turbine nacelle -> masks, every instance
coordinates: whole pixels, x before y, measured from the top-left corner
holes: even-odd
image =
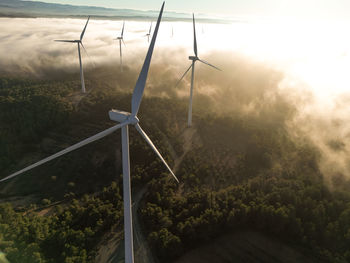
[[[115,121],[121,123],[127,122],[130,124],[134,125],[138,123],[139,121],[139,119],[134,115],[128,112],[111,109],[113,110],[109,111],[109,116],[112,121]]]
[[[200,59],[196,56],[189,56],[189,60],[196,61]]]
[[[54,40],[55,42],[59,42],[74,43],[82,43],[82,41],[80,40]]]

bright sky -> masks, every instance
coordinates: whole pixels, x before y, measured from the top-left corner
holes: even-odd
[[[329,19],[344,19],[350,16],[350,0],[214,0],[166,0],[166,6],[167,10],[189,12],[212,14],[220,14],[234,16],[238,15],[259,16],[288,17],[312,19],[316,18]],[[39,0],[44,2],[79,5],[87,5],[116,8],[127,8],[143,10],[158,9],[161,4],[162,0],[150,0],[146,1],[142,0],[82,0]],[[38,0],[31,0],[34,1],[40,1]]]

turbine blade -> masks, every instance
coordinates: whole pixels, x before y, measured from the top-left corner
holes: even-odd
[[[136,129],[146,141],[161,160],[166,167],[172,175],[177,182],[179,183],[179,181],[178,179],[173,172],[166,162],[157,149],[151,140],[147,135],[142,129],[139,124],[136,124],[135,127]]]
[[[74,40],[53,40],[56,42],[64,42],[71,43],[75,43],[78,41]]]
[[[185,76],[190,69],[191,69],[192,65],[192,63],[189,67],[178,81],[175,86],[176,88],[178,85]]]
[[[126,47],[126,45],[123,39],[122,40],[122,41],[125,47]]]
[[[82,42],[80,42],[80,43],[83,48],[83,49],[87,55],[89,59],[92,63],[95,68],[96,66],[96,65],[92,58],[90,57],[87,51]]]
[[[103,131],[80,142],[69,147],[55,154],[48,157],[29,166],[23,169],[4,178],[0,180],[0,182],[6,181],[25,172],[43,164],[59,157],[70,152],[82,147],[86,145],[102,138],[108,135],[122,127],[128,124],[126,123],[121,123]]]
[[[151,42],[148,51],[142,68],[136,84],[134,90],[132,97],[132,113],[133,115],[137,115],[139,109],[143,94],[147,78],[149,68],[155,43],[156,40],[159,27],[163,12],[165,2],[163,2],[159,15],[157,22]]]
[[[193,25],[194,39],[194,52],[197,58],[198,55],[197,48],[196,31],[195,26],[195,22],[194,13],[193,15]]]
[[[222,71],[222,70],[215,66],[203,60],[199,59],[199,61],[211,67],[212,67],[217,70]]]
[[[80,41],[82,41],[83,38],[88,24],[90,17],[90,15],[87,20],[86,24],[82,32],[80,37]]]
[[[125,24],[125,20],[123,23],[122,33],[121,31],[121,36],[123,39],[124,28]]]

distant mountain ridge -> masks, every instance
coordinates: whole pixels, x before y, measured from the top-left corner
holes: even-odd
[[[0,16],[13,17],[19,16],[22,17],[48,17],[59,16],[57,17],[85,16],[89,15],[102,18],[114,19],[118,19],[122,18],[127,19],[138,19],[143,20],[155,18],[158,16],[158,10],[152,10],[146,11],[130,9],[120,9],[108,8],[93,6],[77,6],[71,5],[40,2],[16,0],[0,0]],[[164,12],[164,19],[171,20],[188,20],[192,18],[190,14],[174,12]],[[220,20],[211,18],[203,14],[196,16],[201,20],[206,20],[209,22],[220,22]]]

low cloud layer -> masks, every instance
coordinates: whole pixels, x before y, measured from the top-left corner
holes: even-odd
[[[350,110],[348,106],[350,101],[350,93],[343,89],[332,92],[312,82],[308,82],[295,76],[288,69],[303,62],[285,65],[281,62],[281,68],[276,67],[276,62],[254,57],[251,52],[245,52],[241,49],[245,42],[237,43],[223,43],[223,49],[219,40],[210,38],[217,26],[219,33],[221,25],[206,25],[198,24],[199,53],[202,58],[221,68],[222,72],[217,71],[203,64],[197,62],[195,79],[194,110],[207,102],[211,109],[221,114],[238,114],[255,115],[269,122],[278,122],[288,128],[291,135],[298,137],[307,137],[320,151],[320,169],[325,175],[325,180],[333,185],[333,178],[350,178]],[[0,75],[20,76],[50,79],[79,79],[78,53],[76,44],[54,42],[55,39],[78,39],[85,24],[85,20],[75,19],[49,19],[45,18],[31,19],[15,18],[17,19],[0,18]],[[146,35],[150,23],[138,22],[127,22],[125,34],[126,47],[123,46],[124,73],[119,72],[119,44],[114,40],[120,33],[122,22],[102,20],[92,21],[89,24],[84,40],[84,44],[91,58],[83,51],[83,63],[87,79],[131,92],[135,83],[148,47]],[[162,23],[153,57],[146,92],[147,96],[183,97],[187,99],[189,95],[190,74],[175,88],[175,84],[190,64],[187,56],[192,54],[192,29],[189,23]],[[334,80],[335,86],[340,81]]]

